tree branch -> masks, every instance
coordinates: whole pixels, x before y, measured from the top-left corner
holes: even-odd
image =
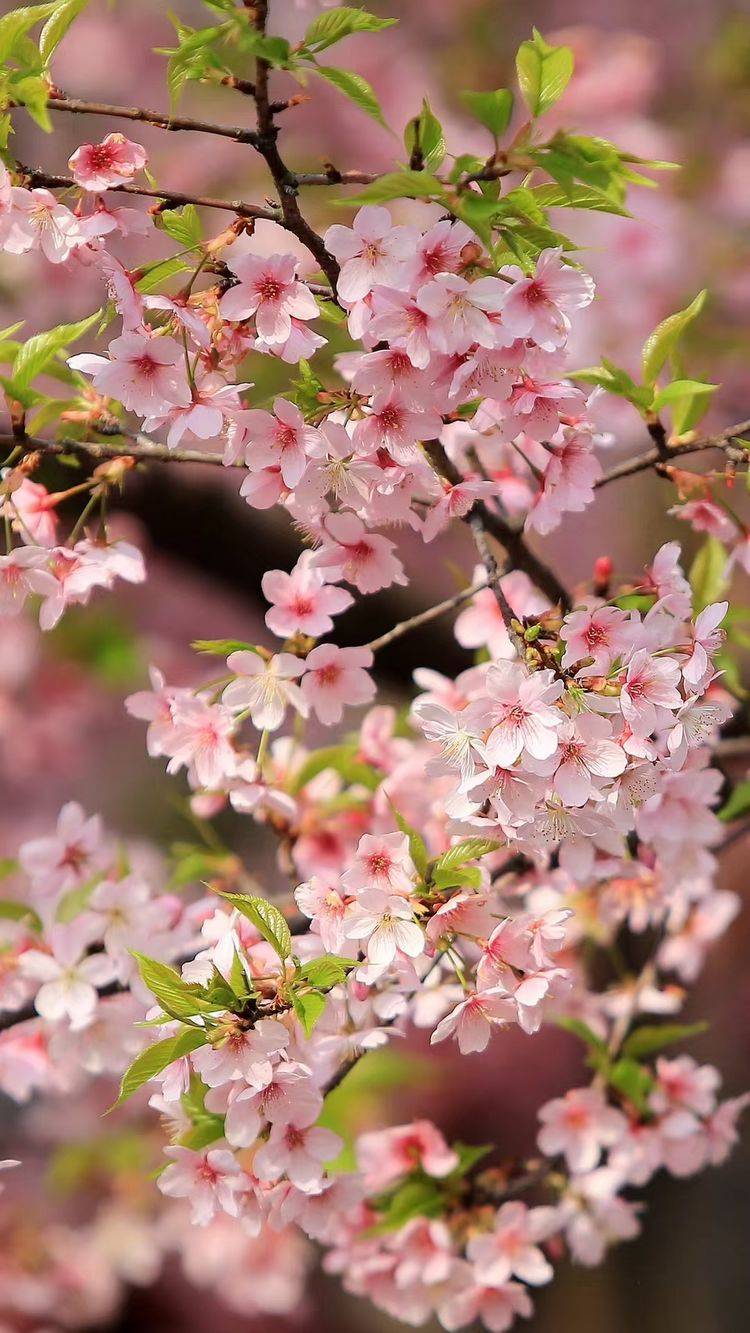
[[[463,604],[479,592],[491,585],[489,581],[483,580],[459,592],[424,611],[416,614],[395,625],[388,631],[362,646],[374,652],[388,645],[410,631],[426,624]]]
[[[720,432],[668,446],[666,456],[657,447],[617,465],[594,483],[595,490],[615,481],[653,468],[661,470],[670,463],[672,459],[710,450],[725,450],[732,447],[735,440],[750,432],[750,420],[744,420]]]
[[[280,208],[250,204],[243,201],[228,201],[206,196],[199,196],[171,190],[164,190],[142,187],[129,184],[124,184],[110,187],[98,193],[113,192],[152,198],[173,205],[189,204],[232,212],[239,216],[272,221],[284,227]],[[18,164],[18,169],[28,181],[31,186],[39,186],[51,189],[64,188],[77,188],[77,183],[72,177],[50,174]]]
[[[148,124],[169,132],[194,132],[228,138],[236,142],[257,146],[257,133],[242,127],[226,126],[194,118],[174,116],[144,108],[86,101],[57,94],[48,99],[47,106],[51,110],[80,114],[124,119]]]

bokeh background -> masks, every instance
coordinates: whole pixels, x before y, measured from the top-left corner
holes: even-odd
[[[376,88],[389,123],[399,132],[427,94],[454,151],[483,150],[482,133],[463,116],[458,91],[508,85],[517,46],[535,23],[549,40],[563,38],[577,51],[576,75],[554,114],[559,123],[608,137],[640,154],[682,162],[683,170],[662,177],[659,190],[634,193],[632,220],[590,215],[567,223],[600,287],[574,351],[580,365],[607,355],[634,371],[643,339],[658,320],[708,285],[712,299],[687,352],[690,374],[722,383],[711,413],[720,425],[750,417],[750,6],[709,0],[373,0],[369,7],[402,23],[376,38],[352,38],[339,61],[362,72]],[[200,680],[201,668],[187,646],[196,636],[250,638],[263,634],[259,581],[265,567],[291,567],[297,555],[297,535],[282,517],[247,509],[228,476],[157,467],[129,484],[116,519],[145,549],[151,575],[145,589],[118,591],[68,619],[44,641],[29,619],[0,622],[0,855],[11,855],[20,840],[50,826],[62,801],[76,798],[124,835],[164,846],[190,836],[171,781],[144,754],[142,726],[125,717],[121,702],[155,661],[175,680]],[[746,1145],[726,1166],[686,1182],[661,1178],[650,1188],[642,1238],[613,1252],[598,1271],[561,1266],[553,1285],[538,1294],[535,1332],[735,1333],[747,1327],[750,1154]],[[577,1051],[564,1035],[544,1032],[532,1040],[511,1032],[459,1065],[444,1046],[437,1062],[414,1039],[411,1058],[380,1066],[380,1090],[362,1090],[358,1114],[394,1124],[415,1112],[433,1117],[449,1136],[498,1143],[508,1154],[531,1149],[535,1107],[575,1079]],[[296,1314],[230,1313],[213,1293],[198,1292],[176,1268],[105,1306],[104,1326],[125,1331],[245,1333],[389,1333],[395,1322],[342,1294],[334,1280],[311,1276]],[[165,108],[164,59],[153,51],[173,41],[165,5],[146,0],[93,1],[55,58],[56,81],[71,96]],[[670,495],[657,479],[639,476],[606,490],[595,507],[548,540],[546,548],[571,586],[606,552],[624,572],[637,568],[665,540],[686,534],[664,511]],[[730,1096],[750,1083],[750,927],[747,910],[718,945],[690,999],[686,1018],[709,1018],[712,1031],[695,1043],[695,1055],[721,1066]],[[396,142],[328,88],[313,87],[307,104],[284,117],[286,156],[299,169],[387,168]],[[160,185],[261,201],[267,185],[252,151],[221,139],[162,134],[145,126],[141,135]],[[456,566],[470,575],[472,554],[457,538],[426,550],[403,536],[403,552],[413,583],[362,602],[342,621],[344,640],[356,643],[456,589]],[[26,319],[24,334],[88,313],[100,300],[96,278],[23,259],[0,267],[0,323]],[[453,673],[467,663],[445,623],[439,622],[379,657],[382,686],[396,702],[407,697],[413,668],[424,663]],[[21,123],[12,150],[28,165],[61,171],[73,148],[117,126],[59,115],[49,138]],[[93,1206],[104,1184],[95,1173],[66,1173],[64,1160],[53,1173],[40,1165],[34,1209],[53,1216]],[[103,1133],[97,1107],[60,1119],[60,1108],[34,1111],[40,1155],[63,1129],[75,1139]],[[200,88],[186,95],[185,108],[235,124],[252,109],[237,93]],[[221,831],[271,883],[277,871],[260,832],[228,818]],[[612,460],[645,443],[630,408],[602,408],[602,423],[613,432]],[[278,0],[272,7],[274,31],[301,32],[317,6]],[[723,856],[723,884],[748,895],[747,845],[740,842]],[[173,5],[184,21],[211,22],[210,12],[189,0]],[[305,200],[314,221],[331,220],[327,190]],[[260,224],[252,246],[270,252],[280,244],[272,224]],[[278,383],[278,368],[264,364],[254,376],[262,395]],[[2,1106],[9,1136],[18,1133],[12,1112]]]

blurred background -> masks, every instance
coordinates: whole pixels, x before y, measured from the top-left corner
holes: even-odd
[[[592,215],[565,221],[598,285],[598,299],[586,314],[573,355],[580,366],[607,355],[634,371],[644,338],[658,321],[708,285],[712,299],[688,349],[689,374],[721,383],[710,418],[722,426],[750,415],[750,6],[711,0],[452,0],[372,1],[369,8],[402,22],[377,38],[348,39],[339,61],[364,74],[377,90],[388,121],[399,134],[427,94],[453,151],[486,151],[481,132],[464,117],[457,92],[510,84],[515,50],[535,23],[549,40],[564,40],[576,50],[576,75],[553,115],[560,124],[604,136],[639,154],[681,162],[683,170],[660,177],[660,189],[633,193],[633,220]],[[116,521],[145,551],[151,576],[145,588],[116,592],[69,617],[43,640],[30,619],[0,620],[0,855],[12,855],[19,841],[49,827],[65,799],[101,812],[116,833],[163,847],[192,835],[161,765],[145,756],[142,725],[126,717],[121,704],[155,662],[175,681],[200,681],[202,668],[188,648],[194,637],[254,639],[263,635],[262,571],[295,563],[299,541],[284,516],[247,509],[231,477],[158,467],[129,481]],[[642,1238],[614,1251],[597,1271],[561,1266],[553,1285],[538,1294],[534,1331],[730,1333],[746,1327],[750,1151],[745,1146],[723,1167],[686,1182],[660,1178],[650,1188]],[[496,1142],[507,1155],[531,1150],[536,1106],[575,1080],[576,1045],[554,1030],[530,1039],[515,1031],[494,1041],[484,1056],[458,1059],[444,1045],[432,1060],[418,1039],[378,1065],[358,1089],[357,1116],[395,1124],[414,1113],[434,1118],[449,1137]],[[307,1258],[288,1253],[274,1278],[279,1242],[271,1236],[234,1311],[170,1266],[150,1285],[135,1262],[131,1274],[141,1285],[106,1287],[95,1315],[67,1316],[64,1326],[140,1330],[290,1333],[389,1333],[394,1321],[342,1293],[334,1279],[305,1275]],[[68,95],[166,109],[164,59],[153,50],[173,43],[166,7],[147,0],[93,1],[56,56],[55,79]],[[665,539],[686,537],[685,527],[664,514],[672,495],[648,475],[606,489],[595,507],[547,540],[545,549],[571,587],[605,553],[624,574],[640,566]],[[97,1206],[98,1191],[128,1191],[136,1168],[126,1153],[62,1155],[55,1142],[90,1143],[102,1135],[99,1101],[94,1097],[81,1113],[36,1107],[32,1116],[41,1165],[29,1192],[29,1215],[69,1219]],[[686,1019],[709,1018],[712,1028],[692,1052],[720,1066],[730,1096],[750,1083],[750,925],[745,911],[713,953],[690,998]],[[314,86],[308,103],[284,116],[285,157],[298,169],[386,169],[397,142],[330,89]],[[137,128],[160,186],[261,202],[267,186],[252,151],[227,141]],[[342,642],[358,643],[455,590],[457,569],[471,575],[472,552],[455,537],[427,549],[404,534],[399,541],[412,584],[362,601],[342,620]],[[26,319],[23,335],[89,313],[101,300],[95,276],[6,257],[0,271],[0,323]],[[384,651],[378,662],[385,696],[404,701],[413,669],[423,663],[453,674],[468,662],[442,621]],[[12,150],[25,164],[59,172],[78,143],[97,139],[119,125],[57,114],[52,137],[19,120]],[[191,89],[183,108],[234,125],[250,114],[251,104],[229,89]],[[271,884],[276,871],[261,831],[223,816],[220,831]],[[626,406],[608,406],[600,419],[613,434],[612,461],[644,445],[641,424]],[[301,33],[318,5],[275,0],[273,31]],[[747,846],[739,842],[723,856],[723,886],[747,892]],[[252,375],[260,398],[283,381],[284,367],[261,358]],[[320,228],[332,220],[328,190],[303,201]],[[273,224],[259,224],[252,246],[269,253],[280,247]],[[176,0],[181,20],[211,23],[211,12],[188,0]],[[16,1113],[3,1103],[4,1122],[14,1135]],[[18,1328],[56,1327],[54,1318]]]

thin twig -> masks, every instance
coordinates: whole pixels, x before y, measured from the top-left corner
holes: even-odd
[[[667,464],[674,459],[701,452],[732,447],[734,441],[750,432],[750,420],[745,420],[714,434],[696,438],[692,440],[669,445],[666,459],[662,456],[657,447],[617,465],[597,480],[594,485],[597,489],[623,478]]]
[[[178,117],[145,108],[94,102],[62,96],[51,96],[47,103],[48,109],[76,114],[95,115],[111,118],[116,118],[145,123],[169,132],[194,132],[228,138],[238,142],[256,147],[257,133],[244,127],[226,126],[190,117]]]
[[[375,652],[409,632],[426,624],[461,605],[475,595],[491,585],[487,580],[482,580],[435,605],[395,625],[388,631],[362,646]]]
[[[199,196],[171,190],[150,188],[127,184],[107,187],[107,192],[125,193],[130,195],[153,198],[166,203],[177,205],[189,204],[232,212],[239,216],[272,221],[284,226],[280,209],[276,207],[254,205],[241,200],[231,201],[205,196]],[[77,182],[71,177],[47,173],[33,169],[28,169],[19,165],[19,169],[32,187],[39,186],[51,189],[77,188]]]

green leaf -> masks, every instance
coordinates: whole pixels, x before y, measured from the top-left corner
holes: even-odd
[[[728,560],[728,552],[718,538],[709,535],[698,551],[690,568],[689,579],[692,591],[695,610],[699,611],[719,599],[726,585],[727,579],[726,569]]]
[[[201,244],[203,237],[203,229],[197,209],[194,204],[188,204],[181,208],[163,210],[158,216],[159,223],[171,238],[177,242],[183,249],[196,248]]]
[[[641,1112],[648,1110],[648,1098],[653,1086],[654,1081],[649,1071],[632,1058],[621,1058],[615,1062],[609,1070],[607,1076],[609,1084],[629,1100]]]
[[[70,344],[76,341],[88,331],[101,317],[101,309],[86,318],[75,323],[59,325],[55,328],[33,336],[22,345],[13,363],[12,382],[14,387],[23,390],[28,389],[36,376],[43,372],[50,362]]]
[[[453,870],[464,865],[466,862],[478,859],[500,848],[501,844],[496,840],[476,837],[467,839],[451,847],[434,861],[432,865],[432,874]]]
[[[424,98],[420,115],[411,119],[407,124],[404,134],[404,143],[410,159],[419,158],[420,165],[419,169],[435,170],[439,168],[445,157],[446,145],[441,124],[434,115],[426,98]]]
[[[511,119],[514,101],[512,92],[506,88],[486,92],[462,91],[459,96],[475,118],[481,122],[493,135],[496,140],[505,132]]]
[[[206,654],[225,657],[236,651],[250,651],[255,653],[259,652],[258,646],[247,642],[233,639],[204,640],[199,639],[191,642],[191,647],[194,651]]]
[[[678,403],[687,397],[706,396],[713,394],[719,386],[715,384],[692,380],[676,380],[657,392],[653,401],[653,410],[658,411],[663,407]]]
[[[409,853],[420,878],[425,879],[429,863],[429,859],[426,846],[423,839],[416,829],[411,826],[389,801],[394,818],[400,831],[407,835],[409,843]]]
[[[142,294],[149,294],[161,287],[164,282],[177,275],[187,272],[189,267],[182,259],[174,256],[167,259],[145,266],[142,271],[142,275],[135,283],[136,290]]]
[[[0,900],[0,919],[24,923],[36,933],[41,933],[43,929],[43,923],[37,912],[27,904],[9,900]]]
[[[337,88],[363,111],[386,129],[388,128],[375,92],[367,81],[359,75],[339,68],[314,64],[313,68],[316,73]]]
[[[331,768],[340,775],[348,785],[363,785],[370,790],[375,790],[381,783],[383,774],[369,765],[357,759],[358,749],[357,744],[343,744],[338,746],[326,747],[313,752],[289,782],[289,794],[296,795],[320,773]]]
[[[687,1024],[644,1025],[637,1028],[625,1041],[622,1048],[624,1055],[633,1059],[639,1059],[649,1057],[667,1047],[690,1039],[705,1032],[710,1027],[706,1021]]]
[[[178,48],[160,48],[160,53],[168,55],[167,80],[172,110],[176,107],[186,82],[192,80],[200,80],[213,71],[224,71],[224,65],[213,47],[231,31],[232,25],[228,23],[196,30],[190,28],[173,19],[177,30]]]
[[[742,781],[733,788],[726,802],[718,812],[719,818],[725,822],[729,822],[742,816],[750,811],[750,781]]]
[[[598,1054],[606,1054],[607,1050],[606,1042],[596,1035],[590,1027],[582,1020],[572,1017],[565,1016],[554,1019],[556,1025],[580,1039],[585,1045]]]
[[[328,990],[345,981],[348,972],[356,965],[353,960],[330,954],[324,954],[305,963],[301,968],[299,973],[300,979],[319,989]]]
[[[566,88],[574,70],[574,58],[572,50],[567,47],[553,47],[546,42],[538,30],[533,29],[533,38],[522,43],[516,58],[516,68],[520,89],[532,116],[536,117],[547,111],[560,97]]]
[[[304,992],[296,991],[292,993],[292,1003],[294,1011],[304,1030],[306,1037],[310,1036],[315,1026],[325,1010],[326,1004],[326,996],[316,989]]]
[[[672,356],[683,333],[690,324],[702,312],[707,296],[707,292],[704,288],[686,308],[669,316],[659,324],[649,337],[643,347],[642,360],[644,380],[649,384],[654,384],[668,358]]]
[[[382,202],[403,198],[432,198],[440,200],[445,198],[445,192],[440,181],[428,172],[409,169],[387,173],[357,194],[357,204]],[[343,199],[335,201],[342,206],[351,205],[351,199]]]
[[[186,983],[175,969],[164,963],[133,951],[133,956],[137,961],[141,977],[146,987],[154,996],[166,1013],[173,1017],[182,1019],[191,1018],[199,1014],[215,1013],[219,1006],[208,999],[206,988],[192,983]]]
[[[17,859],[9,857],[2,857],[0,860],[0,881],[19,871],[19,864]]]
[[[461,1142],[455,1142],[451,1145],[458,1155],[460,1161],[447,1178],[451,1180],[461,1179],[476,1165],[493,1151],[494,1145],[490,1144],[478,1145],[468,1145]]]
[[[399,1230],[414,1218],[419,1216],[436,1217],[443,1211],[444,1203],[443,1191],[437,1181],[427,1176],[408,1180],[398,1188],[385,1205],[378,1223],[365,1234],[373,1236]]]
[[[91,896],[94,890],[104,877],[102,873],[97,873],[82,885],[75,888],[66,893],[59,901],[55,915],[55,920],[60,923],[67,924],[74,920],[88,905]]]
[[[59,0],[52,3],[40,4],[26,6],[22,9],[13,10],[0,19],[0,63],[4,62],[16,54],[16,50],[20,39],[37,23],[47,19],[59,7]]]
[[[282,960],[289,958],[292,952],[291,935],[289,927],[284,917],[278,908],[264,898],[223,892],[221,896],[253,923],[261,934],[271,945]]]
[[[301,54],[303,58],[309,53],[316,54],[333,45],[352,33],[370,31],[379,31],[397,24],[398,19],[381,19],[363,10],[345,6],[340,6],[322,13],[312,21],[305,34]]]
[[[601,365],[568,372],[569,378],[600,386],[608,391],[629,401],[642,412],[648,411],[652,398],[652,392],[649,387],[639,386],[625,370],[606,360]]]
[[[219,1114],[204,1111],[194,1118],[191,1128],[183,1133],[177,1141],[180,1146],[186,1147],[193,1151],[199,1151],[224,1137],[225,1129],[225,1117]]]
[[[571,183],[564,186],[557,183],[535,186],[532,192],[543,208],[565,207],[574,209],[606,212],[621,216],[630,216],[629,211],[604,191],[590,185]]]
[[[88,6],[89,0],[63,0],[45,24],[41,32],[39,42],[39,52],[46,66],[49,62],[50,58],[75,19]]]
[[[202,1029],[191,1028],[151,1045],[137,1056],[123,1075],[117,1100],[114,1105],[119,1106],[131,1096],[141,1087],[159,1074],[176,1060],[199,1048],[207,1042],[206,1032]]]

